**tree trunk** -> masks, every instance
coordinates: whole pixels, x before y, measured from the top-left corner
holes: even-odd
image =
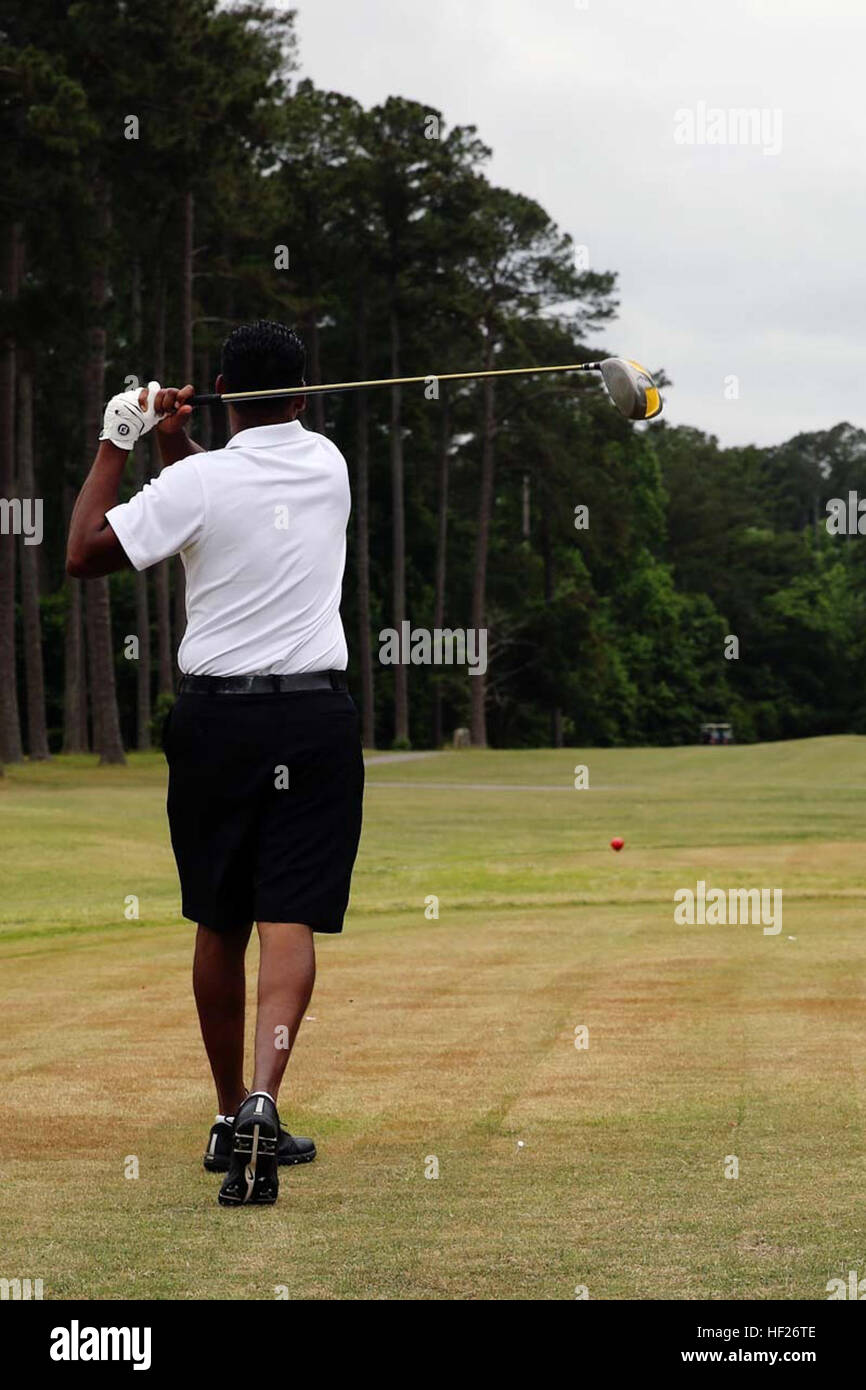
[[[0,531],[0,762],[21,762],[23,755],[17,687],[16,634],[16,534],[11,524],[6,532]],[[16,340],[11,330],[0,345],[0,497],[10,502],[17,497],[15,467]],[[22,227],[16,223],[5,227],[3,253],[3,297],[7,305],[13,305],[18,297],[21,265]]]
[[[193,273],[194,251],[194,194],[188,190],[183,199],[182,225],[183,235],[181,277],[181,338],[182,356],[181,367],[182,385],[192,382],[194,366],[193,351]]]
[[[87,643],[93,725],[93,746],[99,757],[100,764],[122,764],[126,762],[120,728],[113,658],[110,607],[110,591],[107,577],[85,581],[85,599],[87,623]]]
[[[193,308],[194,217],[194,194],[190,191],[186,191],[183,202],[183,237],[181,298],[182,320],[182,344],[181,385],[191,383],[194,373]],[[172,562],[174,588],[175,654],[175,664],[177,671],[177,653],[186,629],[185,571],[179,554]]]
[[[471,623],[476,632],[486,628],[486,588],[490,530],[492,513],[494,474],[494,440],[495,422],[493,381],[488,379],[483,382],[483,427],[481,473],[477,534],[475,552]],[[487,747],[486,708],[486,673],[470,676],[471,700],[470,733],[472,746]],[[485,369],[489,369],[489,363],[485,361]]]
[[[170,585],[170,561],[163,560],[153,568],[157,637],[157,691],[159,695],[172,695],[174,691],[174,677],[172,655]],[[153,369],[155,378],[162,383],[165,375],[166,302],[165,282],[161,269],[157,267],[154,291],[154,318]],[[156,430],[151,433],[151,476],[157,476],[162,466]]]
[[[308,381],[310,385],[321,384],[321,361],[320,334],[318,320],[318,286],[313,284],[313,304],[307,313],[305,327],[307,344],[309,351],[309,374]],[[314,427],[317,432],[323,433],[325,426],[324,399],[322,395],[317,393],[311,399]]]
[[[86,678],[84,661],[82,587],[79,581],[67,577],[65,582],[66,606],[64,645],[64,730],[62,751],[69,754],[87,752],[89,748],[88,734]],[[67,532],[74,501],[74,489],[68,483],[64,489],[65,528]]]
[[[547,603],[552,603],[555,591],[555,575],[553,557],[553,550],[550,533],[549,500],[546,492],[542,492],[541,533],[544,580],[544,596]],[[554,704],[550,710],[551,743],[554,748],[561,748],[563,744],[563,719],[561,709]]]
[[[135,625],[139,643],[137,672],[137,691],[136,746],[139,751],[149,751],[152,745],[151,734],[151,641],[148,578],[146,571],[135,571]],[[140,491],[147,481],[147,445],[142,441],[135,451],[134,462],[136,490]]]
[[[174,620],[175,642],[173,668],[173,674],[179,678],[180,672],[178,659],[180,646],[186,631],[186,592],[185,573],[181,559],[178,554],[171,562],[174,590]]]
[[[85,594],[92,711],[94,722],[94,746],[99,755],[101,764],[125,763],[121,734],[115,681],[108,578],[102,578],[85,581]],[[105,354],[106,336],[104,318],[107,302],[107,244],[111,218],[108,188],[100,184],[97,188],[98,243],[93,252],[95,259],[91,277],[91,325],[88,332],[88,342],[84,378],[84,445],[88,467],[100,429],[105,385]]]
[[[135,628],[139,646],[136,670],[136,746],[139,751],[148,751],[151,747],[151,651],[148,577],[146,571],[135,571]],[[131,289],[131,318],[132,340],[136,363],[140,368],[143,362],[142,283],[141,261],[136,259],[133,266]],[[147,481],[147,462],[149,443],[142,440],[134,451],[133,462],[136,491],[140,491]]]
[[[27,741],[30,759],[47,760],[50,756],[47,733],[39,587],[38,548],[24,543],[23,537],[20,552],[23,635],[27,706]],[[25,361],[21,365],[18,376],[19,429],[18,438],[19,480],[21,497],[35,500],[36,492],[33,439],[33,383],[31,365]]]
[[[205,409],[200,412],[199,431],[199,441],[204,449],[208,451],[213,448],[213,433],[214,411],[210,409]],[[198,370],[199,384],[198,390],[205,391],[210,389],[210,354],[207,347],[202,347],[198,355],[199,366]]]
[[[155,567],[154,580],[156,607],[157,639],[157,690],[159,695],[172,695],[174,691],[174,672],[172,652],[171,628],[170,575],[169,562],[163,561]]]
[[[435,565],[434,628],[444,628],[447,547],[449,467],[449,451],[451,440],[450,417],[450,402],[445,384],[441,388],[440,405],[441,413],[437,487],[437,532]],[[434,673],[432,725],[433,748],[439,748],[443,742],[441,673]]]
[[[113,651],[111,637],[110,593],[107,577],[85,581],[85,598],[88,664],[93,722],[93,748],[99,755],[100,764],[122,764],[126,761],[121,737],[116,692]]]
[[[391,387],[390,439],[390,452],[392,492],[393,616],[394,626],[401,640],[402,624],[406,617],[405,568],[405,518],[403,446],[401,418],[401,387]],[[395,742],[409,743],[408,667],[401,661],[394,668],[394,706]],[[400,374],[400,345],[398,317],[392,293],[392,305],[390,313],[391,374],[394,378]]]
[[[356,514],[359,654],[361,675],[362,717],[362,741],[365,748],[375,748],[375,701],[370,603],[369,510],[369,423],[368,400],[366,393],[360,390],[357,394],[356,437],[356,493],[354,501]],[[367,364],[367,300],[363,297],[359,307],[358,332],[358,365],[361,380],[366,378]]]

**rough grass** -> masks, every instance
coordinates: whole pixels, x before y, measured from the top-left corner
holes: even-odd
[[[289,1126],[318,1140],[318,1162],[287,1174],[275,1209],[223,1212],[199,1160],[213,1108],[189,986],[191,927],[182,922],[164,820],[164,769],[159,756],[134,757],[127,769],[99,769],[83,757],[9,770],[0,787],[3,1084],[0,1088],[1,1276],[43,1278],[46,1298],[271,1298],[284,1285],[291,1298],[570,1299],[583,1284],[592,1298],[824,1298],[827,1279],[866,1268],[866,1216],[863,1205],[866,1084],[864,939],[866,740],[851,737],[758,747],[449,754],[369,768],[365,834],[346,934],[319,942],[320,982],[293,1059],[282,1108]],[[701,877],[717,887],[782,887],[783,931],[766,937],[759,926],[675,926],[672,895]],[[589,765],[590,790],[573,789],[575,764]],[[424,920],[425,897],[439,897],[439,920]],[[127,895],[139,898],[140,920],[124,919]],[[575,1026],[589,1028],[589,1049],[574,1048]],[[726,1156],[739,1158],[739,1178],[724,1177]],[[614,833],[627,841],[620,856],[607,847]],[[133,1156],[140,1176],[123,1175]]]

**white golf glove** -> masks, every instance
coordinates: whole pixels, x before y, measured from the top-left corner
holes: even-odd
[[[158,382],[150,381],[147,388],[147,407],[143,411],[139,403],[141,388],[135,388],[113,396],[106,405],[102,430],[99,436],[100,440],[108,440],[123,450],[132,450],[140,437],[150,431],[161,417],[157,415],[153,404],[157,393],[161,388]]]

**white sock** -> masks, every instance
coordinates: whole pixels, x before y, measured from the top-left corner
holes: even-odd
[[[224,1115],[217,1113],[216,1118],[215,1116],[216,1123],[224,1122],[230,1125],[233,1123],[234,1117],[233,1115]],[[245,1091],[244,1099],[250,1092]]]

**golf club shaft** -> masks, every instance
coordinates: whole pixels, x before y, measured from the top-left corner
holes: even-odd
[[[193,395],[188,402],[191,406],[226,404],[238,401],[264,400],[381,387],[390,387],[425,383],[434,380],[442,382],[558,372],[600,370],[601,362],[585,362],[562,365],[436,374],[397,378],[375,379],[365,381],[235,392]]]

